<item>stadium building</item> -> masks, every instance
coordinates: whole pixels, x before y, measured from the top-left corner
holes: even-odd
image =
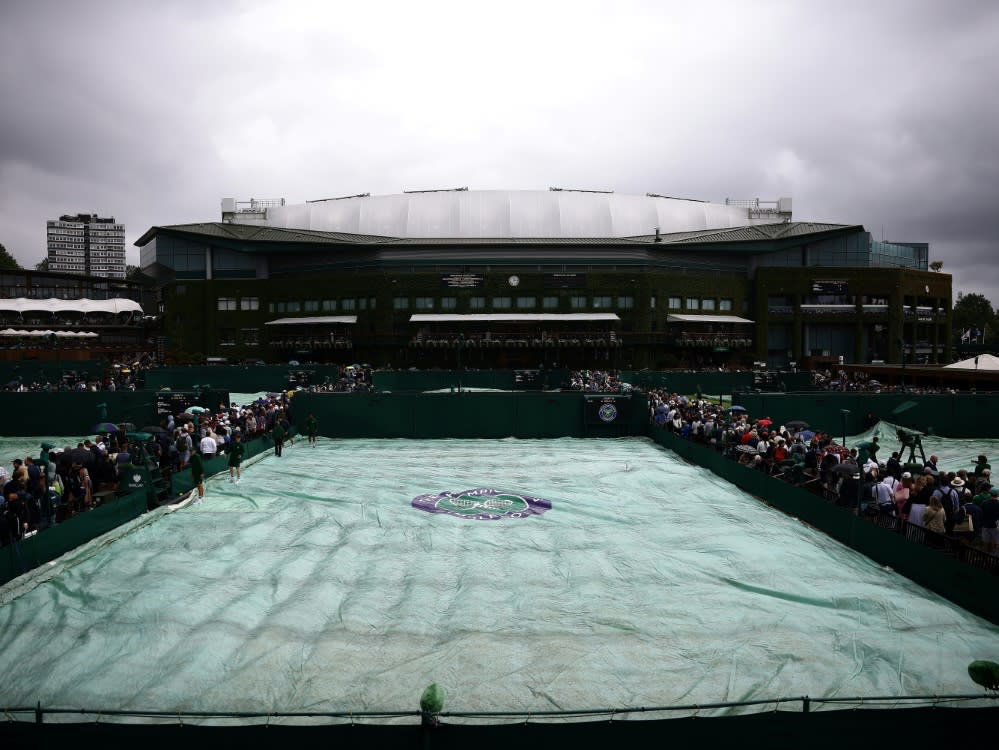
[[[952,277],[929,271],[927,244],[877,242],[862,226],[792,221],[790,198],[714,203],[649,194],[642,196],[551,188],[547,191],[472,191],[462,188],[378,196],[366,194],[287,205],[284,200],[239,202],[224,198],[220,222],[151,227],[139,240],[142,271],[159,282],[168,358],[366,363],[396,367],[555,368],[608,368],[741,367],[763,361],[770,367],[879,362],[948,363]]]

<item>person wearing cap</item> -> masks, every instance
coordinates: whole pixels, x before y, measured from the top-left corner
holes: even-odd
[[[990,554],[996,554],[999,547],[999,528],[996,527],[999,520],[999,487],[992,487],[989,492],[989,497],[981,504],[980,526],[982,533],[982,538],[986,546],[986,551]]]

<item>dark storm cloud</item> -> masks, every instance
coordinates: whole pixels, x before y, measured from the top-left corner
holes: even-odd
[[[877,238],[931,242],[931,259],[942,259],[957,291],[979,291],[999,303],[999,277],[990,271],[999,230],[994,201],[999,185],[999,101],[991,95],[999,70],[993,48],[999,33],[999,6],[991,2],[712,2],[678,5],[650,2],[509,3],[486,10],[465,2],[344,4],[292,3],[92,2],[6,2],[0,10],[0,240],[27,266],[44,256],[44,221],[61,213],[94,210],[126,222],[129,243],[153,225],[217,219],[220,198],[285,197],[294,202],[333,195],[467,185],[473,189],[575,187],[712,199],[793,196],[795,219],[864,225]]]

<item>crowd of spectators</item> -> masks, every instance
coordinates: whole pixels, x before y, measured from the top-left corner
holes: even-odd
[[[927,543],[944,546],[944,538],[967,543],[994,556],[999,550],[999,486],[993,485],[987,456],[978,456],[973,470],[948,471],[938,466],[938,456],[932,455],[924,461],[904,462],[903,452],[894,452],[888,457],[878,456],[880,450],[878,437],[848,449],[830,434],[813,430],[804,421],[778,425],[766,417],[752,419],[738,406],[734,411],[704,400],[658,390],[648,393],[650,422],[683,438],[703,443],[746,466],[810,489],[828,500],[884,524],[885,518],[891,519],[893,527],[904,534],[909,523],[932,533],[924,536]]]
[[[562,385],[564,389],[588,392],[617,393],[627,392],[631,390],[631,385],[623,381],[615,370],[580,370],[570,372],[568,382]]]
[[[372,377],[373,369],[367,365],[348,365],[340,367],[338,376],[334,378],[327,378],[322,384],[310,384],[307,389],[313,392],[375,392]]]
[[[812,371],[812,382],[814,386],[822,390],[845,392],[890,393],[930,394],[957,393],[956,389],[952,388],[929,386],[919,386],[898,384],[891,386],[882,383],[868,373],[861,371],[848,372],[844,370],[838,370],[834,372],[828,369]]]
[[[221,404],[215,409],[164,415],[159,425],[147,425],[136,431],[128,425],[121,425],[78,443],[60,448],[43,442],[39,456],[13,459],[10,471],[5,464],[0,467],[0,546],[6,546],[91,510],[119,492],[121,476],[135,463],[153,461],[167,485],[175,472],[188,467],[196,453],[203,461],[225,454],[238,433],[245,442],[273,431],[280,424],[279,432],[290,436],[290,397],[283,393],[270,394],[244,406]]]
[[[152,354],[119,357],[109,363],[102,372],[92,372],[88,370],[69,367],[61,370],[59,376],[53,379],[43,369],[32,375],[28,367],[21,367],[12,378],[0,386],[0,390],[11,392],[86,392],[128,390],[136,390],[143,386],[145,372],[159,365],[159,361]]]

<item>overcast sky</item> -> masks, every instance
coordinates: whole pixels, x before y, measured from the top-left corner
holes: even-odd
[[[465,186],[471,189],[546,189],[553,186],[706,199],[793,197],[794,219],[863,225],[879,239],[930,242],[930,257],[954,275],[954,292],[978,292],[999,306],[999,3],[992,0],[843,0],[648,2],[475,2],[192,2],[1,0],[0,5],[0,242],[27,268],[45,257],[45,220],[80,211],[114,217],[127,226],[128,263],[139,263],[134,241],[151,226],[219,220],[221,198],[285,198],[291,203],[340,195]]]

